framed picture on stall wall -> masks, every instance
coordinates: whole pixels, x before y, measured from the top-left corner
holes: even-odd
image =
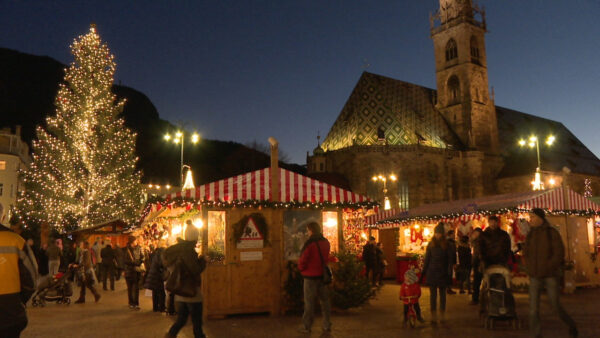
[[[284,212],[284,256],[286,260],[295,260],[299,259],[302,247],[305,241],[309,238],[306,225],[312,222],[322,223],[322,216],[320,211],[306,210],[289,210]]]

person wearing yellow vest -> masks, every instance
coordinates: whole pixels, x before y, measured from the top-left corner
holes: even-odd
[[[24,330],[27,325],[27,318],[25,308],[25,304],[30,298],[35,290],[35,282],[37,267],[35,261],[23,238],[3,225],[4,217],[4,207],[0,203],[0,336],[7,338],[20,337],[20,333]]]

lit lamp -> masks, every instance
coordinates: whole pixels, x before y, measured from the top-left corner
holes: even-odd
[[[395,182],[398,178],[393,174],[391,174],[387,177],[383,175],[377,175],[372,177],[373,182],[381,182],[383,183],[384,203],[384,210],[390,210],[391,208],[391,204],[387,195],[388,190],[387,189],[387,181],[388,179]]]
[[[164,140],[168,142],[172,142],[179,145],[180,143],[180,158],[181,162],[180,169],[180,173],[181,187],[184,183],[183,169],[184,169],[183,161],[184,145],[184,134],[182,131],[178,131],[172,136],[168,133],[164,135]],[[196,144],[200,141],[200,137],[198,133],[193,133],[190,140],[191,140],[192,144]]]
[[[539,143],[539,138],[535,135],[531,135],[528,140],[521,139],[517,142],[521,147],[528,146],[531,148],[536,148],[537,160],[537,166],[536,171],[534,175],[534,179],[531,183],[534,190],[544,190],[544,184],[542,180],[541,169],[541,165]],[[553,145],[556,139],[554,135],[549,135],[547,138],[545,143],[549,146]],[[556,182],[552,179],[548,182],[552,185]]]

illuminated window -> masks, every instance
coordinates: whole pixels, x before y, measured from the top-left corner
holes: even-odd
[[[5,170],[6,168],[6,161],[0,161],[0,170]]]
[[[338,252],[338,213],[335,211],[325,211],[321,214],[323,214],[323,234],[325,238],[327,238],[330,243],[332,252]]]
[[[226,211],[208,211],[208,246],[207,244],[208,250],[207,255],[210,262],[224,262],[225,256],[225,251]]]

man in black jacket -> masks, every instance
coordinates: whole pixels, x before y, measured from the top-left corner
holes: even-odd
[[[371,275],[373,285],[377,284],[376,283],[376,263],[377,265],[376,256],[376,250],[375,237],[370,236],[368,241],[366,245],[364,245],[363,249],[362,258],[366,268],[366,273],[365,275],[368,280],[370,275]]]
[[[499,219],[497,216],[490,216],[488,219],[489,227],[482,233],[480,243],[480,252],[482,261],[485,269],[492,265],[497,265],[508,266],[508,262],[511,255],[511,242],[509,234],[500,228]]]
[[[102,249],[100,254],[102,259],[101,266],[101,271],[103,287],[103,290],[107,291],[107,279],[110,279],[110,285],[111,291],[114,291],[115,273],[116,263],[116,259],[115,252],[110,242],[108,242],[106,246]]]

